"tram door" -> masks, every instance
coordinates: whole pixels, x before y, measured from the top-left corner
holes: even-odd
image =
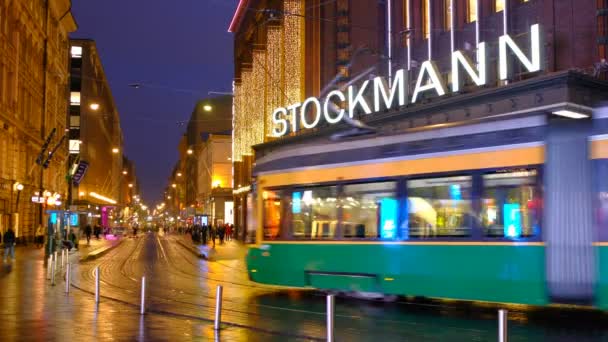
[[[589,159],[589,144],[588,137],[592,127],[591,120],[577,121],[566,119],[550,119],[548,127],[545,156],[544,188],[545,208],[545,226],[543,235],[546,243],[546,270],[548,292],[551,299],[557,302],[588,304],[592,301],[594,294],[594,287],[596,280],[594,251],[592,245],[594,239],[592,201],[593,197],[592,186],[592,163]]]

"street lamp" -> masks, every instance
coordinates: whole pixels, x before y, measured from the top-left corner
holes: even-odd
[[[206,104],[206,105],[203,106],[204,111],[209,112],[213,109],[211,105]]]
[[[187,154],[192,155],[193,154],[193,150],[192,149],[188,149],[187,152]]]
[[[180,173],[179,171],[177,174],[177,177],[181,177],[182,175],[181,171]]]
[[[112,153],[117,154],[118,154],[120,150],[118,149],[120,148],[115,147],[113,148],[112,149]]]
[[[92,103],[89,105],[90,109],[91,109],[95,111],[97,111],[100,107],[101,106],[97,103]]]
[[[123,172],[123,175],[127,175],[128,173],[128,171],[127,170],[123,170],[122,174]]]
[[[132,188],[133,186],[133,184],[131,183],[127,185],[129,186],[127,187]]]
[[[173,188],[176,188],[177,186],[174,182],[172,185]]]

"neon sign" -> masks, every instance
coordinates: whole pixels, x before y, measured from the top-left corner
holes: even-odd
[[[333,90],[323,99],[312,97],[307,98],[303,102],[277,108],[272,112],[272,120],[273,124],[272,135],[276,137],[280,137],[291,132],[297,132],[300,127],[307,129],[316,127],[322,119],[331,124],[335,124],[343,120],[345,114],[352,118],[357,113],[371,114],[397,105],[404,106],[408,97],[411,104],[416,103],[423,93],[433,92],[438,96],[444,96],[448,91],[445,80],[443,79],[435,62],[428,59],[421,64],[413,93],[409,97],[407,74],[404,69],[397,70],[389,85],[383,77],[364,81],[359,87],[352,85],[347,88],[345,92],[338,90]],[[528,72],[536,72],[541,70],[543,62],[541,44],[540,24],[531,25],[529,58],[509,35],[500,36],[498,43],[498,74],[500,80],[508,80],[513,69],[510,63],[511,59],[508,55],[508,50],[521,63]],[[463,84],[462,69],[476,86],[482,86],[486,84],[488,71],[486,42],[480,42],[477,51],[476,62],[471,61],[463,51],[453,51],[451,58],[452,92],[459,92]],[[365,95],[373,96],[373,100],[369,102]],[[345,103],[344,109],[340,107],[336,103]]]

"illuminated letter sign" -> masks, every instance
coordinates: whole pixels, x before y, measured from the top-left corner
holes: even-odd
[[[416,102],[418,94],[425,91],[433,89],[435,90],[438,96],[442,96],[446,93],[446,89],[445,85],[443,81],[439,76],[439,71],[435,63],[431,61],[425,61],[422,65],[418,77],[412,98],[411,102],[414,103]],[[425,79],[427,79],[424,75],[428,74],[428,81],[424,85],[422,84]]]
[[[374,88],[374,110],[377,112],[381,110],[380,105],[380,100],[382,96],[386,108],[392,108],[396,92],[398,97],[398,105],[401,106],[405,105],[405,99],[406,95],[405,93],[404,70],[402,69],[397,71],[393,80],[392,86],[390,89],[390,95],[387,95],[386,92],[387,85],[385,79],[381,77],[376,77],[373,82]]]
[[[541,57],[540,30],[539,23],[531,26],[530,36],[531,42],[530,51],[531,57],[529,60],[509,35],[504,35],[499,38],[499,75],[501,80],[506,80],[509,76],[509,60],[507,54],[507,47],[509,47],[513,53],[529,72],[533,72],[540,71],[542,58]]]
[[[487,72],[486,61],[486,43],[480,43],[478,47],[477,58],[477,65],[478,73],[475,72],[472,61],[461,51],[453,51],[451,62],[452,72],[452,92],[458,92],[463,83],[463,81],[460,75],[459,63],[461,65],[469,76],[478,87],[486,84],[486,76]]]
[[[381,77],[376,77],[372,80],[365,80],[360,86],[350,85],[345,91],[339,90],[333,90],[323,99],[312,97],[308,98],[302,103],[293,104],[275,109],[272,113],[272,135],[278,137],[297,132],[299,128],[311,129],[317,126],[323,120],[329,124],[335,124],[341,122],[346,114],[352,118],[359,112],[365,115],[372,114],[371,103],[375,112],[379,112],[384,109],[389,109],[395,106],[405,106],[408,102],[409,93],[408,88],[409,83],[407,70],[400,69],[395,72],[393,79],[387,82]],[[530,33],[530,48],[527,56],[509,35],[499,36],[498,47],[498,68],[500,80],[507,80],[513,69],[510,65],[509,61],[516,58],[528,72],[536,72],[542,70],[543,62],[540,26],[536,24],[531,26]],[[487,83],[488,67],[487,44],[482,42],[478,45],[476,61],[472,61],[464,51],[453,51],[451,58],[451,71],[452,75],[451,90],[454,94],[460,91],[467,76],[477,86],[482,86]],[[446,81],[442,76],[435,62],[430,59],[422,63],[418,72],[416,83],[409,102],[413,104],[424,94],[430,91],[435,96],[444,96],[447,92]],[[509,50],[513,56],[508,55]]]

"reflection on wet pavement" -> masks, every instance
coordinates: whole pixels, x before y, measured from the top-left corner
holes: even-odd
[[[72,257],[74,275],[72,283],[75,287],[69,296],[65,296],[63,281],[59,275],[56,287],[51,287],[47,279],[41,250],[18,249],[18,261],[13,265],[5,265],[0,273],[0,340],[151,340],[169,341],[194,340],[254,341],[321,340],[325,334],[325,297],[316,291],[282,290],[249,282],[243,260],[223,259],[219,262],[208,262],[200,259],[170,239],[148,234],[138,239],[129,239],[98,260],[77,264],[76,255]],[[496,341],[496,310],[451,306],[447,303],[400,301],[389,303],[336,298],[336,339],[346,341]],[[608,339],[608,324],[605,316],[598,313],[527,311],[517,308],[511,314],[510,341],[599,341]],[[223,309],[223,328],[219,336],[215,335],[212,321],[215,302],[215,289],[218,284],[224,286]],[[147,315],[139,316],[140,279],[144,274],[147,280]],[[97,308],[93,301],[94,281],[93,269],[98,265],[101,271],[101,302]]]

